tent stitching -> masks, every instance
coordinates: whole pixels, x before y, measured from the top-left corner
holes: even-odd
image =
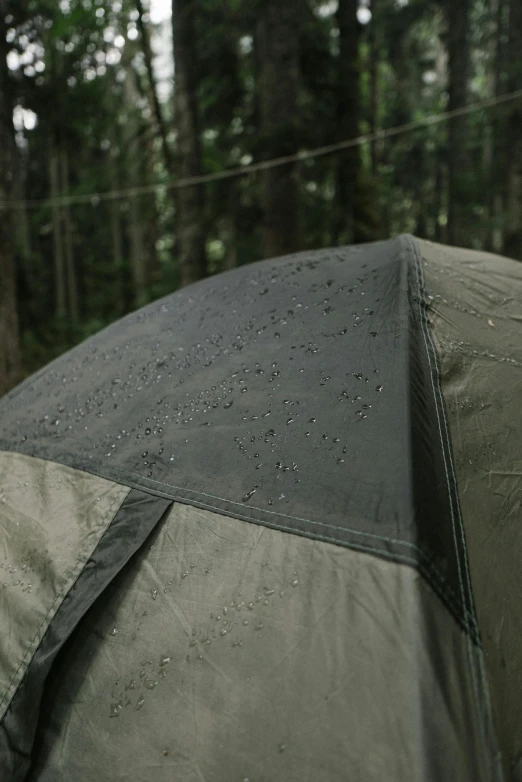
[[[425,303],[425,279],[418,247],[413,237],[406,237],[413,254],[417,275],[419,312],[421,320],[423,333],[430,369],[430,375],[437,414],[438,426],[442,449],[456,550],[459,581],[463,602],[465,602],[464,585],[462,578],[457,537],[457,526],[455,522],[455,507],[457,512],[466,580],[470,608],[474,617],[472,590],[470,581],[462,517],[456,491],[457,482],[451,453],[448,424],[444,408],[444,402],[440,382],[440,373],[437,369],[435,348],[431,334],[427,326],[425,309],[421,306]],[[479,683],[481,688],[487,711],[489,715],[489,700],[481,658],[479,653],[479,682],[477,677],[471,645],[471,640],[468,635],[467,642],[470,666],[475,695],[480,728],[484,741],[483,748],[485,752],[485,727],[480,710]],[[448,468],[449,464],[455,487],[455,494],[452,492]],[[432,366],[428,340],[434,355],[435,366]],[[441,408],[444,427],[444,434],[440,416],[439,407]],[[440,394],[437,400],[436,387]],[[435,384],[435,372],[438,382]],[[476,617],[473,622],[476,628]],[[446,459],[446,448],[448,452]]]

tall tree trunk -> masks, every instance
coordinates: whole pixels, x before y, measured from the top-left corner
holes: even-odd
[[[14,221],[12,210],[0,208],[0,390],[0,396],[10,390],[21,378],[21,358],[17,304],[16,274],[13,235]],[[0,7],[0,200],[11,200],[13,196],[13,173],[16,169],[15,158],[16,154],[12,121],[13,105],[7,60],[6,28],[4,14],[4,10]]]
[[[337,129],[339,140],[357,137],[359,130],[359,29],[357,17],[358,0],[338,0],[337,21],[339,29],[339,45],[337,91]],[[338,242],[351,242],[356,239],[355,220],[356,196],[359,184],[360,153],[357,146],[343,152],[339,157],[337,176],[337,220],[336,233]]]
[[[259,71],[258,85],[261,143],[264,157],[268,159],[280,157],[295,152],[298,144],[298,112],[297,105],[299,82],[299,56],[298,33],[299,5],[297,0],[265,0],[260,4],[256,30],[256,52]],[[266,256],[271,257],[296,251],[300,245],[298,180],[296,163],[266,170],[262,176],[262,194],[264,217],[264,251]]]
[[[195,177],[201,175],[201,150],[200,146],[196,75],[197,69],[196,41],[194,19],[198,4],[197,0],[172,0],[172,18],[175,73],[174,106],[177,132],[178,170],[179,178]],[[207,272],[203,190],[201,185],[195,185],[179,190],[177,201],[177,242],[182,286],[205,277]]]
[[[128,201],[128,215],[127,234],[129,242],[129,250],[132,282],[133,286],[133,302],[135,307],[140,307],[147,302],[147,261],[144,249],[144,216],[143,212],[144,196],[131,195]],[[127,123],[124,131],[128,158],[126,162],[126,184],[131,187],[141,184],[144,164],[143,142],[141,138],[140,125],[131,111],[130,117],[133,119]],[[134,107],[140,96],[136,81],[136,76],[130,62],[126,62],[125,101],[129,107]]]
[[[15,175],[14,192],[16,200],[20,201],[22,205],[17,212],[15,222],[16,243],[17,253],[25,286],[29,296],[34,299],[35,293],[33,280],[31,235],[29,217],[26,200],[27,155],[18,150]]]
[[[149,34],[146,23],[143,18],[144,14],[142,0],[136,0],[136,5],[138,13],[138,18],[137,23],[140,34],[142,45],[142,49],[149,82],[150,98],[152,103],[154,115],[162,143],[162,151],[164,162],[167,172],[172,173],[172,160],[167,139],[167,131],[159,98],[157,86],[152,63],[152,53]]]
[[[491,113],[491,155],[489,163],[488,211],[489,221],[489,230],[486,239],[486,249],[500,253],[503,249],[503,241],[504,185],[506,177],[506,164],[503,133],[505,129],[505,113],[502,108]],[[495,17],[495,37],[492,55],[493,64],[492,81],[492,97],[499,97],[505,90],[505,68],[506,50],[505,41],[506,20],[508,8],[507,4],[508,0],[493,0],[492,7]]]
[[[54,266],[55,292],[55,303],[57,316],[61,319],[66,318],[66,292],[65,275],[64,252],[61,219],[61,210],[59,204],[53,203],[52,208],[53,240]],[[51,199],[58,199],[60,195],[60,182],[59,157],[53,141],[50,145],[49,164],[49,173],[51,193]]]
[[[123,314],[125,307],[125,297],[123,275],[123,253],[122,218],[121,213],[120,200],[116,198],[111,200],[109,204],[110,214],[111,245],[112,251],[112,263],[114,271],[115,283],[115,309],[118,314]],[[110,161],[110,174],[111,190],[118,190],[120,187],[120,181],[118,173],[118,161],[114,154],[111,154]],[[113,148],[115,143],[113,138]]]
[[[65,255],[69,314],[73,325],[77,327],[79,320],[79,309],[77,275],[75,265],[73,242],[72,223],[71,218],[70,207],[66,202],[63,206],[64,243]],[[69,194],[69,168],[67,152],[61,149],[60,154],[61,184],[61,190],[63,195]]]
[[[509,164],[506,168],[506,227],[504,241],[504,254],[522,260],[522,106],[520,101],[512,101],[507,118],[506,149],[509,156]],[[509,30],[507,46],[507,91],[514,91],[522,86],[522,2],[518,0],[510,0],[509,9]]]
[[[449,120],[448,134],[449,196],[448,225],[448,236],[450,244],[469,247],[472,225],[469,206],[470,192],[469,182],[471,170],[467,133],[468,119],[464,116]],[[448,109],[452,111],[466,105],[468,101],[468,78],[470,69],[469,32],[470,0],[446,0],[446,8],[448,51]]]
[[[378,129],[379,83],[378,85],[380,52],[380,43],[378,23],[378,0],[371,0],[371,10],[372,16],[370,24],[370,110],[371,133],[375,133]],[[371,144],[371,157],[372,173],[375,179],[377,175],[378,157],[378,142],[374,140]]]
[[[134,293],[134,303],[136,307],[141,307],[146,303],[147,297],[147,272],[145,260],[142,217],[139,196],[131,196],[129,200],[129,223],[128,223],[131,269]]]

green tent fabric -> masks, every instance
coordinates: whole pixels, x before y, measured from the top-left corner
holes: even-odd
[[[200,780],[214,781],[461,780],[522,781],[522,538],[522,266],[515,261],[402,236],[386,242],[309,252],[254,264],[199,282],[121,320],[29,378],[0,402],[0,778],[9,782]]]

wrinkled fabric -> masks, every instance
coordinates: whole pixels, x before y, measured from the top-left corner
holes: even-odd
[[[448,410],[463,519],[467,538],[472,584],[484,648],[495,720],[503,751],[508,778],[521,779],[522,757],[522,541],[521,531],[522,511],[522,264],[488,254],[442,247],[426,242],[418,242],[424,263],[431,317],[441,359],[442,385]]]
[[[129,316],[55,361],[0,401],[0,446],[15,457],[51,466],[58,461],[122,494],[123,502],[110,511],[81,558],[61,540],[34,556],[72,577],[65,598],[36,644],[0,725],[0,759],[18,756],[18,769],[7,766],[7,782],[20,782],[30,762],[33,782],[106,779],[319,780],[516,780],[520,770],[519,586],[514,570],[520,554],[516,533],[519,443],[516,404],[519,382],[503,369],[519,366],[515,355],[521,320],[511,293],[519,278],[514,262],[483,258],[482,279],[469,272],[477,257],[401,237],[386,243],[301,254],[249,266],[199,283]],[[34,748],[30,748],[38,714],[25,707],[35,676],[40,687],[61,644],[44,692]],[[469,426],[463,423],[461,390],[471,388],[478,377],[482,407],[473,406]],[[70,524],[83,532],[90,505],[56,516],[56,530]],[[29,501],[46,507],[48,490],[35,471]],[[498,357],[499,373],[481,373],[480,361]],[[488,292],[498,298],[493,316],[482,322]],[[502,773],[495,730],[499,735],[504,764]],[[470,334],[457,342],[451,329]],[[465,464],[479,462],[478,477]],[[25,621],[23,605],[13,627]],[[6,660],[19,653],[6,645]]]
[[[171,504],[168,500],[145,494],[136,490],[127,490],[116,513],[108,515],[103,533],[72,585],[60,599],[59,606],[49,622],[46,630],[25,666],[23,676],[12,698],[0,724],[0,778],[12,782],[23,782],[26,778],[31,756],[43,689],[50,670],[59,652],[85,614],[102,594],[114,578],[142,545]],[[12,630],[14,623],[8,623]]]
[[[14,453],[0,452],[0,721],[4,715],[44,634],[58,609],[128,492],[128,488],[65,466]]]
[[[456,488],[443,469],[449,434],[438,427],[441,401],[434,391],[436,371],[423,308],[423,280],[410,238],[403,237],[369,245],[309,252],[254,264],[203,281],[154,303],[116,323],[63,356],[0,401],[0,446],[65,463],[144,491],[251,521],[415,565],[477,644],[478,634],[471,594],[460,586],[466,558],[463,536],[455,533]]]
[[[260,782],[338,782],[347,778],[367,782],[488,781],[494,778],[488,746],[484,744],[469,665],[469,639],[415,569],[343,548],[236,520],[177,503],[149,542],[84,621],[53,672],[46,695],[30,782],[45,782],[129,780],[143,782],[254,780]]]

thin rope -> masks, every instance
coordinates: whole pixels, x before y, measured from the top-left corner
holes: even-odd
[[[304,150],[288,155],[207,174],[180,179],[164,183],[157,183],[107,191],[43,199],[13,200],[0,201],[0,208],[17,210],[28,208],[48,207],[81,204],[90,204],[96,207],[100,202],[134,197],[169,190],[180,190],[191,186],[244,176],[286,165],[301,162],[377,141],[384,140],[459,117],[471,114],[522,98],[522,89],[499,96],[490,98],[449,111],[445,111],[425,118],[327,145],[308,150]]]

